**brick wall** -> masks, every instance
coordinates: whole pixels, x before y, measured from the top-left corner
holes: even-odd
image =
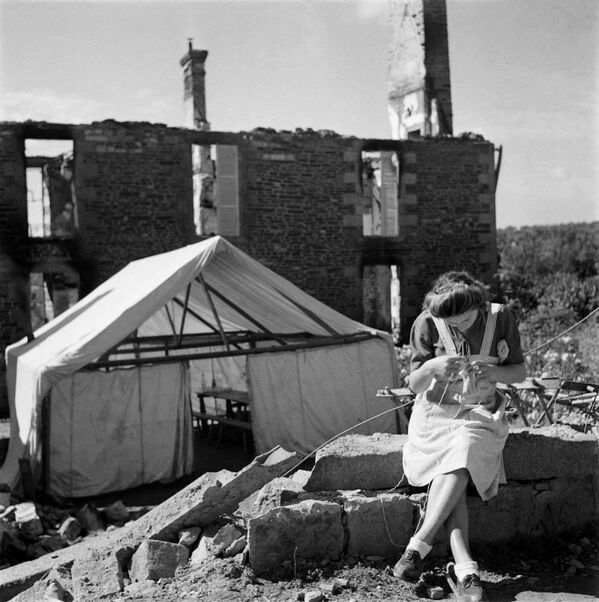
[[[486,283],[490,282],[497,268],[494,180],[494,147],[490,142],[468,139],[441,138],[428,141],[402,141],[401,146],[400,166],[399,221],[401,320],[401,336],[406,339],[409,326],[419,312],[423,298],[433,280],[442,272],[453,269],[466,269]]]
[[[309,131],[294,133],[258,132],[248,137],[246,151],[243,156],[246,166],[244,172],[244,192],[245,250],[252,256],[325,303],[355,319],[361,319],[361,291],[360,262],[362,231],[361,200],[358,174],[359,146],[356,140]]]
[[[158,125],[102,122],[76,128],[74,153],[77,208],[79,217],[79,235],[74,243],[73,253],[80,269],[83,292],[88,292],[129,262],[138,258],[167,251],[195,241],[192,205],[191,147],[184,134],[177,130]]]
[[[369,141],[347,138],[325,131],[278,132],[264,129],[238,134],[178,129],[155,124],[105,122],[67,127],[74,140],[75,192],[80,231],[66,243],[73,265],[79,272],[84,295],[131,261],[198,241],[193,225],[191,145],[230,144],[238,145],[241,235],[229,240],[260,262],[335,309],[356,320],[363,321],[362,265],[398,265],[401,291],[401,334],[404,339],[433,278],[445,270],[465,267],[487,282],[496,269],[493,145],[483,140],[444,138],[409,141]],[[0,124],[0,231],[2,246],[0,262],[1,349],[24,335],[22,316],[27,310],[27,228],[23,133],[17,124]],[[400,164],[399,207],[399,236],[391,238],[362,236],[363,193],[360,182],[362,149],[382,148],[397,150]],[[4,386],[0,386],[0,415],[5,407]],[[29,122],[27,136],[36,128]],[[25,248],[18,260],[19,244]]]
[[[16,124],[8,124],[0,129],[0,410],[7,407],[6,390],[4,386],[5,374],[4,352],[7,345],[20,339],[26,334],[25,327],[28,311],[28,295],[27,291],[28,269],[25,260],[28,229],[27,225],[26,192],[23,142],[20,136],[20,126]]]

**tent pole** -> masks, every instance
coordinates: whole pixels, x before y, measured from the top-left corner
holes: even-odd
[[[203,287],[211,308],[214,317],[217,323],[220,335],[225,346],[228,351],[230,346],[225,334],[223,327],[215,307],[212,297],[203,277],[201,273],[197,277],[200,283]]]
[[[191,283],[188,283],[186,290],[185,301],[181,321],[178,339],[176,344],[181,344],[184,329],[185,321],[188,310],[189,299],[191,287]]]
[[[300,304],[280,291],[276,291],[286,299],[299,309],[317,324],[326,330],[326,331],[335,336],[339,336],[340,334],[317,315]]]
[[[236,311],[243,317],[252,323],[256,326],[263,332],[267,334],[272,335],[273,333],[241,308],[228,299],[221,293],[215,289],[215,288],[208,284],[207,284],[204,279],[203,284],[211,293],[215,295],[232,308]],[[278,338],[273,335],[273,339],[278,341],[283,345],[287,344],[285,340]]]

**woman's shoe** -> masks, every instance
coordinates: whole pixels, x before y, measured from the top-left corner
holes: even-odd
[[[479,575],[474,573],[465,576],[464,580],[459,580],[456,576],[453,562],[449,562],[447,566],[446,571],[447,581],[455,596],[457,602],[484,602],[486,599],[481,584]]]
[[[479,574],[470,574],[465,576],[465,577],[462,581],[458,580],[457,584],[458,600],[461,602],[481,602],[485,599],[483,589],[481,585]]]
[[[393,572],[394,576],[406,581],[414,582],[418,581],[423,570],[424,562],[417,551],[408,548],[394,567]]]

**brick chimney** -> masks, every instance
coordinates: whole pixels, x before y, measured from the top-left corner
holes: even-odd
[[[205,50],[194,50],[191,39],[188,42],[188,52],[180,59],[180,64],[183,70],[184,82],[184,95],[185,127],[192,128],[205,131],[210,129],[210,125],[207,119],[206,106],[205,77],[205,62],[209,52]]]
[[[452,135],[453,131],[448,42],[446,0],[391,0],[390,7],[391,39],[388,58],[388,105],[393,139],[444,134]]]

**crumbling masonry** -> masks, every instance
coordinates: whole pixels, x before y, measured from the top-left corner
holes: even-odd
[[[77,288],[82,297],[130,261],[189,244],[214,233],[222,234],[242,250],[328,305],[354,319],[382,329],[397,327],[400,338],[405,341],[426,289],[441,271],[463,267],[488,282],[497,268],[495,211],[496,149],[492,143],[472,134],[453,138],[444,1],[429,2],[395,2],[388,93],[395,139],[362,139],[338,135],[330,131],[257,129],[250,132],[232,133],[211,131],[207,120],[204,85],[206,52],[190,49],[182,60],[190,128],[176,128],[144,122],[121,123],[110,120],[79,125],[38,122],[0,122],[0,397],[0,415],[7,415],[4,356],[5,346],[32,333],[30,274],[41,274],[48,283],[55,307],[62,284]],[[47,236],[33,236],[29,229],[26,169],[38,165],[49,166],[52,222]],[[26,140],[72,140],[73,154],[67,161],[25,156]],[[388,304],[391,265],[396,268],[399,285],[397,316],[390,316]]]

